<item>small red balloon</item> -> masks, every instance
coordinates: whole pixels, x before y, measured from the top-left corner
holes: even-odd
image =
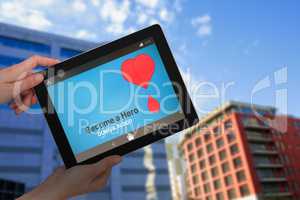
[[[156,99],[151,96],[149,96],[148,99],[148,108],[150,112],[158,112],[160,109],[160,104]]]

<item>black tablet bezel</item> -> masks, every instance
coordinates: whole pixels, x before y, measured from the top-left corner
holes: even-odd
[[[50,74],[47,70],[43,72],[45,76],[45,79],[42,83],[35,87],[35,92],[42,108],[50,129],[66,167],[68,168],[78,164],[84,164],[93,163],[102,159],[110,155],[123,155],[161,139],[178,132],[195,124],[199,121],[198,117],[181,76],[166,39],[160,26],[156,24],[144,29],[124,37],[71,58],[60,63],[54,66],[54,71]],[[109,54],[117,50],[151,37],[153,38],[164,64],[170,80],[176,83],[182,88],[179,92],[177,87],[174,87],[175,92],[179,98],[182,110],[185,115],[185,119],[179,121],[163,129],[158,130],[136,139],[103,153],[79,163],[76,160],[63,128],[60,122],[54,107],[48,94],[47,89],[45,84],[47,80],[62,70],[68,71],[98,58]]]

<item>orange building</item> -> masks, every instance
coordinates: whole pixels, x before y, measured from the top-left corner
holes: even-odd
[[[272,107],[253,105],[237,102],[231,102],[212,112],[205,117],[195,126],[187,130],[184,138],[180,145],[181,152],[186,161],[186,178],[188,198],[198,200],[229,200],[233,199],[256,200],[296,200],[300,199],[300,190],[299,186],[300,182],[300,119],[288,118],[282,116],[278,118],[275,114],[276,110]],[[284,123],[286,118],[288,123]]]

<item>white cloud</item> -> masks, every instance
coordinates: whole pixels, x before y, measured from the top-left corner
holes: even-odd
[[[108,20],[114,23],[123,23],[128,17],[130,9],[130,2],[127,0],[125,0],[121,3],[119,3],[114,0],[109,0],[111,1],[106,1],[103,5],[100,12],[100,16],[105,20]]]
[[[100,4],[100,0],[91,0],[92,4],[95,6],[99,6]]]
[[[170,25],[177,13],[177,10],[173,4],[167,4],[167,1],[159,1],[161,2],[155,1],[146,1],[136,0],[138,3],[135,9],[136,21],[138,25],[142,25],[144,26],[148,25],[157,24]]]
[[[182,7],[182,0],[174,0],[173,2],[175,10],[178,12],[181,12],[183,8]]]
[[[121,24],[115,23],[117,24],[113,24],[107,25],[105,30],[109,33],[111,33],[115,35],[117,35],[124,34],[125,32],[124,26]],[[127,31],[126,32],[127,34]]]
[[[193,25],[203,24],[207,24],[211,22],[211,18],[210,16],[206,14],[207,15],[200,16],[196,18],[193,19],[192,22]]]
[[[173,25],[173,20],[176,16],[178,12],[178,3],[172,2],[165,0],[161,1],[155,0],[136,0],[132,1],[128,0],[48,0],[0,0],[0,21],[39,30],[49,31],[53,33],[90,39],[91,35],[82,31],[82,29],[92,33],[96,33],[95,40],[102,38],[106,40],[112,39],[114,36],[118,36],[130,33],[135,30],[142,28],[151,24],[158,23],[162,25]],[[176,0],[176,2],[181,2],[181,0]]]
[[[195,17],[197,18],[192,19],[191,23],[194,28],[195,26],[198,35],[201,37],[203,37],[208,36],[212,34],[212,30],[211,19],[210,15],[206,14],[206,15]]]
[[[85,3],[81,0],[74,0],[72,4],[72,8],[75,10],[73,11],[82,12],[86,11],[87,7]]]
[[[157,0],[136,0],[136,2],[146,7],[151,8],[156,8],[158,5],[159,1]]]
[[[160,23],[158,19],[154,18],[153,18],[149,20],[149,25],[159,24]]]
[[[169,11],[165,8],[162,8],[159,13],[159,16],[162,21],[169,22],[172,20],[172,16],[171,12],[167,12]]]
[[[90,31],[83,29],[82,29],[78,31],[77,32],[75,35],[77,38],[84,39],[94,39],[98,36],[96,34]]]
[[[207,36],[211,35],[212,31],[212,29],[211,25],[203,25],[199,27],[197,31],[198,35],[203,36]]]
[[[8,21],[8,22],[26,27],[35,29],[42,30],[46,29],[52,26],[52,22],[48,19],[47,18],[44,13],[39,10],[35,9],[26,9],[26,7],[21,3],[15,0],[16,1],[8,1],[1,4],[0,5],[0,19],[4,21]]]
[[[120,3],[115,1],[116,0],[110,0],[112,1],[107,1],[101,6],[100,15],[101,19],[107,22],[107,26],[106,31],[110,33],[116,34],[116,35],[124,33],[125,29],[124,28],[124,24],[127,19],[128,19],[130,12],[130,3],[128,0],[124,0],[124,1]]]
[[[137,23],[140,25],[145,24],[149,17],[148,15],[143,12],[142,12],[138,14],[137,19]]]
[[[54,0],[31,0],[31,3],[36,5],[39,6],[49,6],[53,4]],[[24,2],[27,0],[23,0]]]

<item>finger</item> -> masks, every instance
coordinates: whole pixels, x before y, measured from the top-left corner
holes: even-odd
[[[22,97],[23,96],[27,96],[25,95],[29,94],[33,92],[30,88],[29,90],[25,90],[21,92]]]
[[[101,174],[102,173],[113,166],[121,162],[122,158],[121,156],[116,156],[118,155],[114,156],[107,157],[100,161],[94,164],[93,165],[93,166],[98,174]]]
[[[87,177],[91,177],[89,178],[93,179],[103,173],[109,169],[114,165],[120,162],[121,159],[120,156],[110,156],[112,157],[108,157],[94,164],[77,166],[75,167],[80,168],[79,171]]]
[[[13,100],[10,104],[9,102],[9,107],[12,109],[14,109],[18,107],[18,103],[19,105],[22,101],[20,100],[24,97],[23,96],[25,96],[30,93],[34,93],[33,92],[32,90],[26,90],[22,92],[21,91],[21,95],[20,97],[22,96],[22,98],[14,99]],[[13,91],[13,87],[11,87],[12,89]]]
[[[43,81],[44,78],[42,74],[38,73],[34,74],[33,74],[23,79],[18,81],[14,84],[13,91],[13,95],[14,97],[18,95],[27,90],[31,90],[32,88],[36,86]]]
[[[49,67],[58,63],[59,63],[59,60],[45,57],[35,55],[18,64],[11,66],[13,67],[7,68],[5,79],[5,81],[10,82],[21,79],[28,75],[28,74],[25,73],[30,73],[32,70],[33,69],[38,66],[42,66]]]
[[[111,156],[106,158],[94,164],[83,166],[82,165],[84,173],[88,174],[87,175],[92,177],[92,178],[97,176],[103,173],[108,169],[109,169],[114,165],[115,165],[121,161],[121,157],[119,156]]]
[[[89,188],[90,192],[93,192],[98,190],[104,187],[107,183],[111,173],[111,168],[107,170],[99,176],[98,176],[90,183]]]
[[[24,112],[29,109],[29,108],[31,105],[31,100],[33,96],[33,94],[32,90],[30,90],[31,92],[25,95],[22,99],[22,104],[18,106],[18,110],[16,110],[16,113],[19,114],[22,112]]]

